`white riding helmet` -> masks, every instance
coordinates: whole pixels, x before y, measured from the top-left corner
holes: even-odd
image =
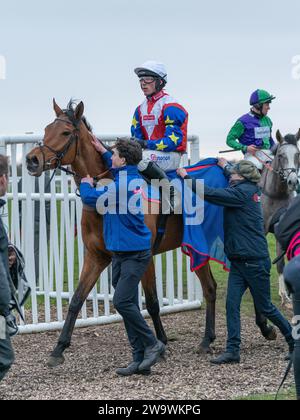
[[[165,65],[162,63],[149,60],[151,61],[147,61],[141,65],[141,66],[134,69],[134,71],[137,75],[138,77],[147,76],[158,76],[164,80],[166,83],[167,81],[167,73]]]

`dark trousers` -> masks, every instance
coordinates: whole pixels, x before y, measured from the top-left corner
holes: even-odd
[[[231,270],[229,276],[226,308],[227,318],[227,328],[228,332],[227,347],[227,352],[239,352],[241,340],[240,333],[241,333],[240,310],[241,301],[245,291],[249,288],[253,298],[257,310],[279,328],[289,345],[292,346],[294,341],[292,335],[292,329],[289,323],[271,302],[270,287],[270,271],[271,267],[270,258],[248,261],[242,260],[233,260],[231,263]]]
[[[131,346],[134,361],[139,362],[143,361],[145,347],[155,345],[157,341],[153,333],[141,314],[138,299],[138,285],[148,266],[151,256],[151,250],[144,251],[123,253],[114,253],[112,261],[112,284],[115,289],[113,303],[116,309],[123,318],[129,342]]]
[[[294,314],[297,319],[296,318],[297,323],[294,328],[295,349],[294,352],[293,360],[294,366],[294,374],[296,387],[297,399],[300,400],[300,294],[299,292],[297,297],[294,293],[293,298],[293,302]],[[300,278],[299,272],[298,274],[298,278],[300,281],[299,276]]]
[[[297,399],[300,400],[300,255],[295,257],[289,262],[285,268],[284,272],[284,276],[286,283],[288,289],[292,295],[294,313],[295,319],[295,323],[293,331],[293,335],[295,340],[295,347],[293,359],[294,369],[294,374],[296,387]]]
[[[0,339],[0,381],[2,380],[10,368],[14,360],[14,354],[9,336],[4,340]]]

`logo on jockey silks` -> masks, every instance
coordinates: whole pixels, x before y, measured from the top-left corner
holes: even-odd
[[[158,120],[157,116],[149,114],[147,115],[143,115],[142,125],[146,127],[150,126],[154,126],[157,125],[158,121]]]
[[[152,160],[150,161],[157,162],[166,161],[170,161],[170,155],[167,154],[163,156],[159,156],[155,154],[151,154],[150,159]]]
[[[270,127],[255,127],[255,137],[256,139],[260,139],[269,138],[271,136],[271,132]]]
[[[150,121],[151,121],[155,120],[155,116],[150,114],[151,115],[145,115],[143,116],[143,120]]]

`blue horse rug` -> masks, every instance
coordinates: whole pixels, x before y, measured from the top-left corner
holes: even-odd
[[[182,252],[190,257],[190,268],[192,272],[204,266],[211,260],[221,263],[226,271],[229,271],[230,263],[224,252],[223,210],[223,207],[211,204],[205,201],[204,202],[197,198],[190,188],[183,188],[184,180],[177,175],[176,171],[171,171],[167,173],[170,181],[175,181],[179,184],[182,194],[182,202],[185,203],[185,196],[187,193],[191,202],[195,208],[194,214],[186,211],[186,207],[183,206],[182,211],[184,227],[183,239],[181,244]],[[213,188],[226,188],[228,185],[228,180],[224,175],[223,171],[217,164],[217,159],[209,158],[198,162],[197,164],[185,168],[190,176],[199,180]],[[151,201],[159,202],[159,191],[148,184],[148,190],[142,190],[143,197]],[[203,215],[202,219],[197,223],[190,223],[189,221],[194,219],[197,211],[196,200],[201,201],[201,207]]]
[[[212,204],[204,201],[204,215],[202,223],[189,225],[186,220],[192,216],[187,214],[183,207],[183,213],[184,231],[182,243],[182,252],[190,257],[190,267],[191,271],[195,271],[207,264],[210,259],[221,264],[226,271],[229,271],[230,263],[224,252],[223,210],[223,207]],[[228,180],[224,175],[223,171],[217,164],[217,159],[209,158],[198,162],[197,164],[185,168],[191,177],[201,180],[210,187],[215,188],[226,188],[228,185]],[[177,178],[176,170],[168,173],[170,180]],[[189,188],[188,194],[195,195]],[[188,192],[184,191],[185,195]],[[182,183],[184,181],[180,178]]]

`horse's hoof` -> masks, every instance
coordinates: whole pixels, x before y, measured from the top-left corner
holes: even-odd
[[[164,340],[167,342],[162,342],[166,345],[169,342],[173,342],[178,341],[178,337],[176,333],[174,332],[173,334],[172,332],[168,334],[167,340]],[[161,339],[160,341],[162,341]]]
[[[204,346],[200,345],[196,352],[197,354],[202,355],[208,355],[208,354],[212,355],[213,353],[213,349],[209,346]]]
[[[268,341],[275,341],[277,338],[277,333],[275,328],[273,327],[269,327],[268,329],[268,333],[264,335],[265,339]]]
[[[157,339],[163,343],[165,345],[167,345],[169,340],[171,341],[175,341],[176,340],[172,340],[172,336],[171,338],[164,336],[160,336],[162,337],[157,336]]]
[[[55,356],[50,356],[48,360],[47,365],[50,368],[54,368],[58,366],[63,364],[65,360],[64,356],[54,357]]]

